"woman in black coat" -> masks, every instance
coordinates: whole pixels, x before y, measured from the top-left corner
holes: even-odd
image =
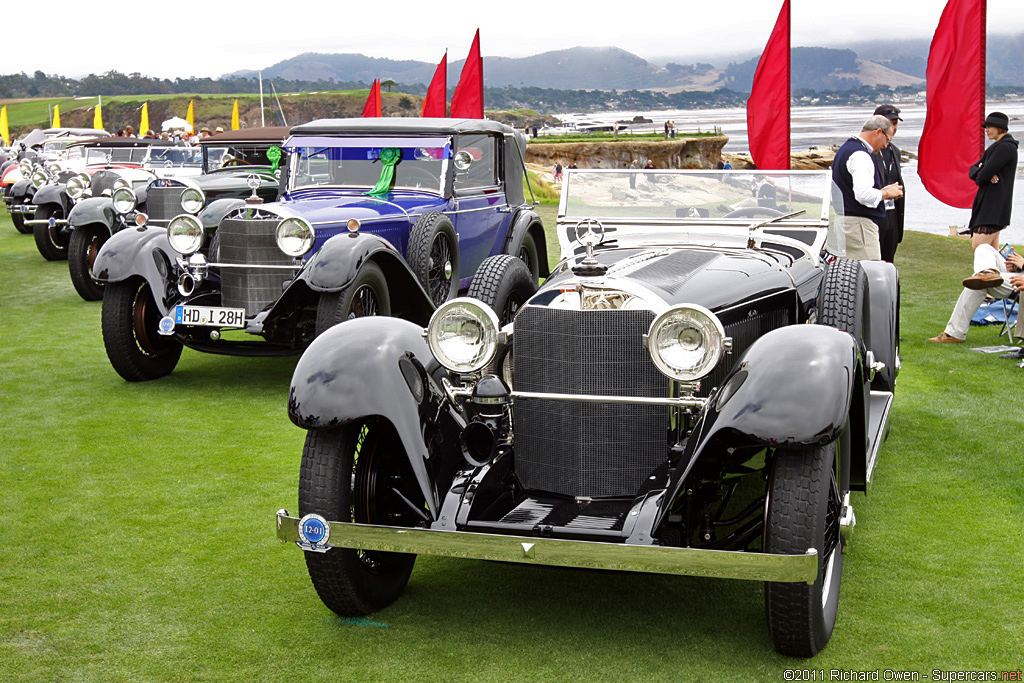
[[[1010,223],[1014,179],[1016,174],[1018,141],[1008,134],[1008,116],[999,112],[991,112],[983,124],[987,136],[995,142],[985,151],[981,160],[970,168],[969,176],[979,187],[974,201],[969,225],[972,236],[972,247],[976,249],[981,244],[989,244],[999,249],[999,232]]]

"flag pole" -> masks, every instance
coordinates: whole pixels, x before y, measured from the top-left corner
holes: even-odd
[[[259,88],[260,96],[261,118],[261,126],[265,127],[264,103],[263,96],[262,71],[259,72]]]

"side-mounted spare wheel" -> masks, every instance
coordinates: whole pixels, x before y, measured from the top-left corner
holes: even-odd
[[[69,243],[68,252],[69,269],[71,280],[76,290],[85,301],[97,301],[103,298],[104,284],[96,281],[91,276],[91,269],[100,248],[111,236],[105,226],[94,224],[75,228],[72,232]]]
[[[147,280],[137,276],[122,281],[107,283],[104,288],[101,316],[101,325],[105,349],[112,366],[126,381],[148,381],[170,374],[176,366],[182,351],[182,344],[171,337],[158,334],[158,327],[161,316]]]
[[[329,430],[310,430],[307,434],[300,468],[299,515],[317,514],[330,521],[412,527],[429,519],[422,494],[395,430],[384,419],[372,418]],[[413,568],[416,555],[331,547],[326,553],[306,552],[305,557],[310,578],[317,593],[327,607],[341,616],[361,616],[380,610],[395,601],[403,592]]]
[[[417,219],[410,233],[407,254],[407,261],[410,268],[429,295],[435,307],[458,295],[459,279],[459,253],[457,236],[453,224],[445,215],[438,212],[426,212]]]
[[[353,318],[377,315],[387,316],[391,314],[391,304],[388,284],[381,268],[373,261],[365,263],[349,286],[339,291],[322,293],[317,309],[316,330],[317,336],[336,324]]]
[[[863,351],[869,322],[867,311],[867,277],[859,262],[855,260],[840,259],[829,265],[824,274],[817,300],[817,322],[847,332],[852,335]]]
[[[33,220],[45,222],[34,224],[33,232],[37,248],[42,256],[48,261],[66,260],[68,253],[68,246],[66,240],[61,234],[62,226],[55,223],[51,224],[51,218],[55,221],[64,219],[64,212],[62,207],[53,204],[37,207]]]
[[[466,296],[478,299],[489,305],[499,318],[499,323],[503,326],[512,321],[517,311],[538,290],[537,283],[526,263],[514,256],[503,254],[489,257],[482,262],[475,275]]]

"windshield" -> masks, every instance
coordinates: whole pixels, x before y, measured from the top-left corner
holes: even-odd
[[[128,163],[141,164],[145,158],[148,149],[144,147],[135,148],[129,147],[91,147],[86,149],[85,154],[86,164],[90,165],[97,164],[120,163]]]
[[[288,143],[292,156],[289,189],[325,186],[344,186],[368,190],[410,189],[442,194],[445,175],[452,148],[451,138],[294,138]]]
[[[253,165],[258,166],[269,166],[275,169],[285,166],[287,157],[282,146],[255,142],[241,142],[239,143],[220,146],[202,145],[203,164],[204,172],[208,173],[219,169]]]
[[[149,147],[147,156],[144,165],[150,167],[165,167],[198,166],[202,161],[201,150],[197,147]]]
[[[842,212],[840,194],[834,191],[829,171],[704,171],[641,169],[636,171],[602,170],[570,170],[566,172],[559,209],[559,223],[568,228],[588,217],[616,225],[620,237],[634,233],[652,235],[686,235],[688,239],[701,234],[745,234],[751,225],[775,218],[781,219],[764,228],[780,233],[794,229],[809,233],[791,232],[794,238],[807,243],[817,243],[826,236],[814,237],[813,233],[827,231],[827,249],[836,254],[845,253],[845,245],[835,242],[843,233],[834,217]],[[779,218],[793,212],[803,212],[798,216]]]

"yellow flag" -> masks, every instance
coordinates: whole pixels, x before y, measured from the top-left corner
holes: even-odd
[[[3,144],[6,146],[10,146],[10,140],[8,123],[7,108],[5,104],[0,110],[0,136],[3,140]]]
[[[101,130],[103,129],[103,123],[101,109],[101,98],[100,101],[97,105],[94,111],[94,117],[93,128]]]
[[[148,101],[142,105],[140,127],[138,132],[140,137],[145,136],[149,128]]]
[[[194,132],[194,117],[193,106],[194,100],[190,100],[186,116],[186,120],[188,124],[188,132]]]
[[[240,126],[239,119],[238,100],[239,99],[235,98],[232,112],[231,125],[231,130],[239,130]]]
[[[52,127],[57,128],[61,127],[60,113],[59,109],[59,105],[54,105],[52,123]]]

